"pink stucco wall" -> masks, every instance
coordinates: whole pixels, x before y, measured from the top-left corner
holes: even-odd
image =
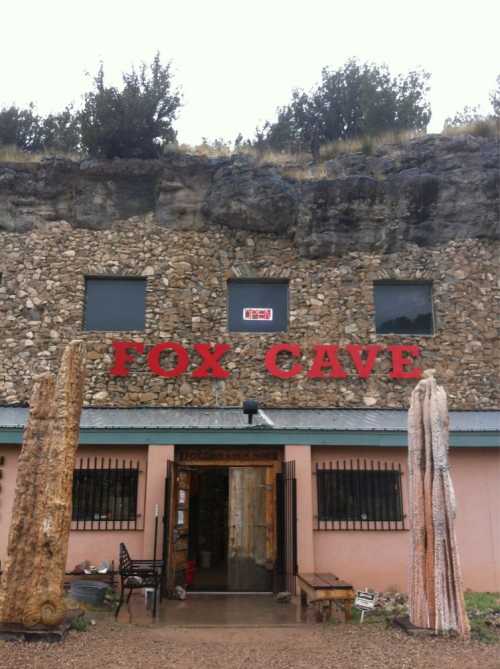
[[[75,530],[71,531],[68,552],[67,565],[69,569],[86,559],[96,564],[102,560],[118,560],[118,551],[119,543],[123,541],[128,547],[134,557],[142,557],[144,553],[144,529],[131,531],[103,531]],[[140,467],[138,499],[139,527],[147,529],[150,519],[145,520],[146,490],[146,482],[148,475],[148,447],[82,447],[78,449],[77,458],[107,457],[139,461]],[[0,560],[4,563],[6,556],[9,526],[14,498],[17,463],[20,448],[16,446],[0,446],[0,455],[4,455],[5,463],[3,469],[2,488],[0,494]],[[160,476],[159,469],[156,476]]]
[[[314,531],[313,517],[316,512],[315,484],[312,471],[316,462],[355,457],[402,463],[404,506],[407,513],[407,495],[406,450],[402,448],[311,448],[307,446],[285,446],[285,459],[296,461],[298,502],[298,549],[299,571],[333,572],[343,579],[351,581],[356,587],[371,587],[381,590],[391,586],[406,591],[409,547],[409,531]],[[500,507],[500,449],[454,448],[450,456],[451,471],[457,498],[457,530],[465,587],[480,591],[500,591],[500,523],[497,518]],[[161,543],[161,522],[166,461],[174,457],[174,446],[154,446],[149,447],[81,447],[78,453],[80,457],[102,456],[140,460],[139,509],[142,531],[72,531],[69,545],[68,568],[85,559],[96,563],[103,559],[117,559],[119,542],[124,541],[134,557],[152,556],[154,529],[154,508],[159,505],[159,547]],[[9,526],[15,486],[16,467],[19,448],[14,446],[0,446],[0,454],[5,457],[0,495],[0,560],[5,561]]]
[[[17,461],[20,448],[13,446],[8,446],[0,445],[0,456],[4,456],[4,465],[2,468],[2,477],[0,481],[0,559],[3,565],[5,563],[9,528],[15,488]]]
[[[500,507],[500,453],[499,449],[455,448],[450,451],[450,466],[457,499],[457,533],[465,587],[477,591],[500,590],[500,525],[497,514]],[[405,591],[407,587],[407,577],[409,546],[409,532],[399,531],[313,531],[315,570],[319,572],[333,572],[341,578],[350,581],[357,587],[371,587],[381,590],[392,587]],[[360,457],[392,462],[401,463],[403,471],[403,488],[405,513],[408,509],[406,454],[406,449],[392,448],[355,449],[351,448],[317,448],[312,451],[313,463],[345,458]]]

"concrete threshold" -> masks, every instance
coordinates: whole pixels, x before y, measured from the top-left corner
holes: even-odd
[[[271,596],[274,594],[271,592],[267,592],[241,591],[195,591],[189,590],[187,593],[187,597],[191,596],[238,596]]]

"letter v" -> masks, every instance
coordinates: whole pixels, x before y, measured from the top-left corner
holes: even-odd
[[[368,345],[350,344],[345,347],[353,362],[359,377],[366,380],[372,372],[378,354],[382,349],[384,347],[377,345]],[[364,360],[361,354],[362,352],[366,352],[367,354]]]

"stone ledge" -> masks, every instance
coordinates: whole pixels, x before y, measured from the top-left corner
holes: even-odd
[[[428,628],[421,628],[416,626],[411,623],[408,616],[401,616],[393,619],[392,623],[394,627],[397,627],[404,630],[408,635],[416,637],[438,637],[436,636],[444,637],[455,636],[454,632],[441,632]]]
[[[68,610],[62,623],[58,626],[50,627],[39,625],[28,628],[16,623],[0,623],[0,641],[13,641],[36,642],[54,643],[64,641],[71,627],[74,620],[83,616],[85,611],[79,609]]]

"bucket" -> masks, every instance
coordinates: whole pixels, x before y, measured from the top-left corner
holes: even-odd
[[[73,599],[93,605],[103,605],[106,592],[109,586],[107,584],[100,581],[82,580],[72,581],[70,588],[70,594]]]
[[[145,588],[144,590],[145,600],[146,610],[151,610],[153,609],[154,599],[155,589],[153,588]]]
[[[201,567],[204,568],[210,568],[211,564],[211,552],[209,551],[201,551],[200,553],[201,561],[200,559]]]

